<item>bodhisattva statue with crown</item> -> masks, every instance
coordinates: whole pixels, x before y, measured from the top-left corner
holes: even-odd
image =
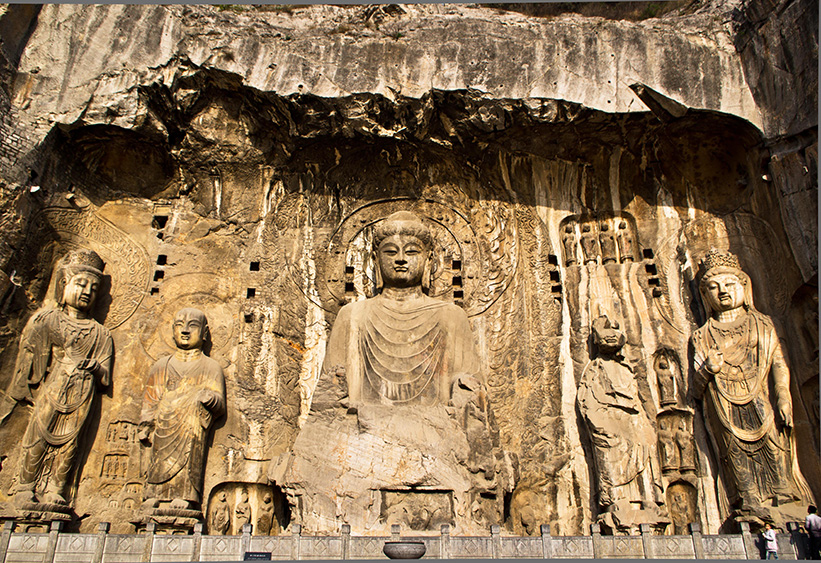
[[[721,466],[732,518],[759,524],[769,521],[783,526],[784,519],[797,519],[804,507],[796,501],[809,502],[812,496],[798,468],[792,435],[793,414],[790,390],[790,373],[772,319],[754,309],[750,277],[741,269],[736,255],[711,249],[704,259],[699,289],[708,317],[707,322],[693,333],[694,371],[691,393],[697,400],[703,400],[704,413]]]
[[[88,250],[74,250],[65,255],[55,267],[54,297],[59,306],[38,311],[29,321],[22,334],[10,396],[20,402],[34,402],[33,413],[22,440],[22,456],[14,496],[15,505],[26,511],[53,513],[56,520],[60,512],[68,513],[67,489],[80,457],[80,446],[97,390],[109,386],[113,357],[113,341],[109,331],[92,317],[92,312],[102,281],[104,262],[95,252]]]
[[[346,522],[358,533],[381,530],[396,522],[417,529],[438,529],[439,524],[455,524],[458,531],[482,531],[501,520],[501,501],[512,479],[499,444],[498,430],[491,412],[472,331],[466,313],[459,306],[427,296],[434,245],[430,229],[418,216],[408,212],[395,213],[376,225],[373,235],[374,260],[381,292],[374,297],[346,305],[337,314],[327,346],[322,373],[314,393],[311,411],[296,441],[292,456],[284,456],[273,465],[270,478],[287,491],[299,522],[312,531],[337,531]]]

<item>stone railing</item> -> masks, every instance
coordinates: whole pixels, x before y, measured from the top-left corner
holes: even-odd
[[[61,533],[61,523],[54,522],[49,533],[14,533],[14,522],[6,521],[0,535],[0,563],[114,563],[208,561],[242,561],[247,553],[278,560],[353,559],[385,559],[382,549],[385,541],[408,540],[424,541],[427,549],[425,558],[549,559],[554,558],[761,559],[761,539],[752,535],[748,525],[742,524],[742,534],[704,535],[697,524],[690,525],[690,535],[667,536],[651,535],[649,526],[643,526],[639,536],[601,536],[599,526],[593,524],[591,536],[551,536],[549,526],[542,525],[540,537],[514,537],[502,535],[499,526],[492,526],[489,536],[451,536],[447,525],[443,526],[439,535],[416,536],[400,534],[399,526],[393,526],[391,536],[352,536],[348,525],[344,525],[339,536],[303,536],[299,525],[291,525],[292,534],[279,536],[251,536],[251,525],[245,524],[242,536],[211,536],[202,534],[202,525],[197,525],[193,535],[159,535],[150,524],[145,533],[124,535],[108,533],[109,524],[101,523],[97,534]],[[778,535],[780,559],[806,559],[806,535],[797,523],[790,523],[789,533]]]

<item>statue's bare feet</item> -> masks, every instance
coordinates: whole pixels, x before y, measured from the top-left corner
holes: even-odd
[[[173,499],[170,505],[171,509],[178,509],[183,510],[189,508],[189,502],[183,499]]]
[[[28,503],[33,503],[37,501],[33,491],[26,490],[17,492],[14,497],[14,504],[17,506],[21,506]]]
[[[47,491],[44,497],[43,502],[47,504],[53,504],[66,505],[67,503],[64,497],[58,493],[51,491]]]

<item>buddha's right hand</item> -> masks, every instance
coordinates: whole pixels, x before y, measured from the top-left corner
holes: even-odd
[[[707,354],[705,362],[705,367],[708,372],[714,375],[720,372],[722,367],[724,363],[723,354],[720,350],[716,349],[710,349]]]

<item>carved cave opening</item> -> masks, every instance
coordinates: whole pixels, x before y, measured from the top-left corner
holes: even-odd
[[[697,405],[686,407],[690,373],[689,333],[705,321],[695,280],[698,262],[713,245],[737,254],[752,279],[757,308],[782,323],[790,356],[817,359],[817,320],[805,318],[818,296],[815,284],[803,284],[786,238],[773,185],[764,180],[766,153],[759,130],[737,117],[691,109],[678,119],[664,122],[651,113],[610,114],[560,100],[491,98],[472,91],[433,91],[419,99],[363,94],[331,99],[305,95],[282,96],[245,87],[236,75],[200,69],[142,90],[144,118],[133,130],[81,123],[53,130],[35,158],[41,191],[29,196],[31,222],[10,267],[21,283],[3,298],[4,331],[0,336],[1,386],[9,387],[24,321],[47,299],[53,262],[66,249],[91,245],[105,259],[111,280],[110,305],[97,318],[112,330],[116,351],[111,396],[102,397],[96,438],[83,445],[88,454],[71,490],[78,515],[97,505],[97,489],[108,499],[107,507],[72,525],[85,532],[103,520],[115,523],[112,532],[129,532],[147,462],[137,440],[108,439],[137,423],[144,384],[151,363],[174,348],[169,323],[178,308],[192,304],[208,312],[215,358],[226,372],[228,417],[214,432],[204,475],[203,506],[209,528],[215,514],[247,501],[254,514],[273,511],[280,530],[299,520],[300,499],[289,496],[269,473],[274,460],[288,454],[310,407],[329,332],[341,305],[373,295],[375,279],[370,246],[374,224],[394,211],[410,209],[430,223],[436,242],[431,295],[462,307],[471,319],[503,448],[516,475],[515,488],[494,500],[509,532],[533,535],[546,522],[556,535],[584,533],[597,516],[594,454],[573,399],[586,367],[594,358],[590,338],[592,321],[603,313],[618,318],[625,333],[624,356],[635,376],[640,402],[658,435],[681,430],[696,444],[696,469],[666,459],[658,471],[659,502],[672,510],[671,531],[694,515],[707,530],[719,530],[732,513],[716,486],[718,469]],[[796,366],[793,389],[798,434],[817,433],[817,375]],[[396,490],[381,491],[380,520],[410,504],[405,517],[412,529],[431,529],[451,516],[419,519],[419,511]],[[10,492],[21,451],[10,445],[0,473],[1,490]],[[0,428],[2,443],[26,429],[26,413],[17,408]],[[816,451],[798,452],[808,482],[821,483]],[[677,417],[689,421],[667,427],[661,421]]]

